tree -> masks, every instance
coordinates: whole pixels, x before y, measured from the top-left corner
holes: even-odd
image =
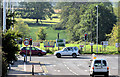
[[[27,24],[22,21],[20,21],[16,23],[14,27],[14,31],[20,33],[24,39],[25,38],[31,37],[30,36],[30,30]]]
[[[15,54],[18,53],[19,49],[19,45],[18,47],[16,40],[15,42],[15,39],[19,39],[17,38],[22,36],[17,32],[15,32],[10,29],[5,33],[6,34],[2,33],[2,50],[4,53],[3,52],[3,57],[7,58],[6,59],[6,62],[9,63],[14,60],[16,60],[16,58]]]
[[[106,35],[106,36],[111,37],[109,39],[109,43],[110,45],[114,45],[115,47],[115,43],[118,43],[118,26],[114,24],[114,26],[111,33]],[[119,34],[119,36],[120,36],[120,35]]]
[[[70,37],[70,41],[71,40],[75,41],[82,40],[83,37],[84,39],[84,34],[87,33],[88,35],[88,41],[92,40],[91,39],[91,35],[92,33],[92,38],[95,43],[96,41],[96,30],[97,24],[96,26],[97,14],[96,15],[97,11],[96,5],[98,5],[99,13],[98,17],[99,19],[99,35],[98,33],[99,40],[98,40],[100,44],[100,41],[103,41],[107,39],[106,34],[107,34],[111,33],[112,27],[113,29],[113,24],[116,24],[116,17],[114,13],[111,11],[114,11],[109,9],[111,8],[109,8],[107,3],[105,6],[105,3],[91,3],[89,4],[85,3],[87,4],[82,4],[77,6],[76,4],[74,7],[70,6],[66,6],[62,9],[61,18],[61,22],[59,23],[62,28],[63,26],[63,24],[66,29]],[[92,27],[91,25],[92,23]]]
[[[25,18],[36,19],[36,23],[38,23],[38,19],[43,20],[41,19],[46,19],[46,16],[48,16],[48,18],[53,19],[51,18],[52,14],[53,12],[54,14],[53,8],[52,10],[52,5],[48,2],[21,2],[20,4],[23,8],[21,11],[20,9],[22,18]]]
[[[39,28],[41,29],[37,32],[39,33],[37,34],[39,39],[41,40],[45,40],[47,35],[47,34],[43,28]]]
[[[6,20],[7,24],[6,22],[6,28],[7,30],[11,28],[9,27],[13,27],[13,26],[16,22],[16,20],[14,18],[16,14],[15,12],[12,13],[9,9],[6,15]]]

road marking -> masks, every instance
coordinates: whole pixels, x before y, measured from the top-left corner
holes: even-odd
[[[73,71],[68,67],[66,68],[71,72],[76,75],[79,75]],[[63,64],[66,66],[68,65]]]
[[[48,71],[44,63],[43,62],[39,63],[42,64],[43,71],[44,73],[48,73]]]
[[[85,70],[86,72],[88,71],[86,70]]]
[[[60,72],[60,70],[57,71]]]
[[[66,66],[68,65],[63,64]]]
[[[57,65],[52,65],[55,67]]]
[[[26,71],[26,63],[24,61],[24,71]]]

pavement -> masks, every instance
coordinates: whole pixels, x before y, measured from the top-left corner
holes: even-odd
[[[42,73],[43,73],[43,71],[40,64],[40,61],[27,61],[27,63],[23,61],[23,57],[19,57],[18,59],[19,60],[15,62],[14,65],[11,65],[11,69],[9,70],[8,71],[8,75],[32,75],[32,67],[34,67],[34,70],[33,68],[34,72],[34,75],[38,75]]]

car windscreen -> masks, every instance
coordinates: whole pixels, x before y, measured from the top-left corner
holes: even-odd
[[[105,60],[103,60],[103,66],[107,66],[107,64]]]
[[[94,65],[96,67],[102,66],[101,65],[101,60],[95,60]]]

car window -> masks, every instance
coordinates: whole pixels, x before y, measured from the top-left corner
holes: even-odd
[[[76,47],[74,47],[74,50],[77,51],[79,49]]]
[[[34,46],[33,48],[32,46],[32,50],[35,50]]]
[[[40,50],[37,48],[35,48],[35,50]]]
[[[26,47],[24,47],[20,50],[26,50]]]
[[[27,50],[30,50],[29,46],[28,48],[27,46]]]
[[[72,47],[68,47],[68,49],[67,47],[68,51],[73,51]]]
[[[69,52],[70,50],[72,49],[68,47],[69,48],[67,48]]]
[[[67,51],[67,48],[66,48],[62,51]]]
[[[107,64],[105,60],[103,60],[103,66],[107,66]]]
[[[102,66],[101,65],[101,60],[95,60],[94,65],[96,67]]]

